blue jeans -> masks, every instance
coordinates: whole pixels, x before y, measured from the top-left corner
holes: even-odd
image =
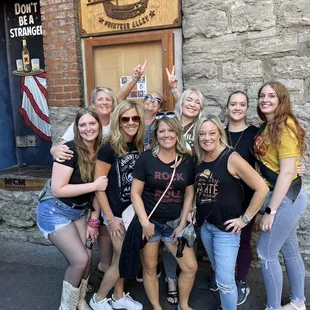
[[[303,188],[294,202],[286,196],[277,211],[271,231],[265,232],[261,231],[259,237],[257,248],[258,255],[261,260],[261,266],[267,297],[267,310],[276,310],[281,309],[281,300],[283,280],[283,276],[281,266],[278,259],[279,252],[282,253],[288,277],[291,293],[291,301],[296,302],[300,302],[305,300],[304,294],[305,272],[304,264],[300,254],[296,229],[298,221],[301,216],[305,211],[307,206],[307,196]]]
[[[235,267],[240,241],[240,234],[234,234],[220,230],[215,226],[205,221],[201,228],[201,239],[209,258],[215,272],[216,282],[218,286],[220,294],[221,303],[223,310],[237,310],[237,298],[238,296],[235,278]]]

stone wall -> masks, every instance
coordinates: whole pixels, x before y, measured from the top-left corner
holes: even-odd
[[[259,1],[243,0],[211,0],[205,1],[183,0],[183,79],[185,88],[193,86],[199,88],[205,95],[210,112],[217,113],[224,109],[229,93],[236,90],[246,90],[250,100],[249,122],[258,124],[259,120],[256,114],[257,90],[263,82],[273,79],[281,81],[289,88],[295,112],[308,133],[310,128],[310,98],[309,94],[310,68],[310,8],[308,0],[263,0]],[[301,249],[308,273],[310,273],[310,214],[309,209],[300,221],[298,230]],[[307,172],[303,179],[307,192],[310,193],[309,165],[307,163]],[[254,245],[257,238],[257,231],[254,237]],[[309,155],[304,159],[308,161]]]
[[[242,1],[236,0],[183,0],[183,54],[176,57],[183,57],[183,70],[184,88],[194,86],[200,89],[206,97],[210,112],[220,113],[226,105],[226,100],[230,92],[240,89],[248,92],[250,100],[249,122],[259,124],[256,114],[256,101],[258,88],[265,81],[272,79],[280,80],[288,87],[291,93],[296,114],[306,129],[310,129],[310,95],[310,8],[308,0],[266,0],[256,1],[246,0]],[[58,142],[68,125],[72,122],[78,106],[82,106],[82,90],[80,42],[78,36],[77,13],[77,0],[41,0],[43,23],[45,31],[44,43],[46,54],[49,84],[49,94],[53,107],[49,109],[53,133],[53,142]],[[0,238],[8,238],[41,243],[46,242],[35,226],[35,214],[38,192],[13,192],[0,190]],[[299,237],[302,254],[305,260],[308,274],[310,273],[310,214],[309,209],[299,222]],[[306,189],[310,194],[309,166],[307,163],[307,172],[303,179]],[[66,36],[55,34],[66,30],[71,33],[70,41],[65,40]],[[66,57],[72,53],[77,66],[70,66],[71,72],[66,69],[73,59]],[[70,93],[71,99],[67,97],[57,96],[58,92],[63,93]],[[254,234],[253,244],[256,245],[257,229]],[[60,15],[53,15],[55,10],[62,11]],[[51,51],[53,45],[60,51]],[[53,41],[57,36],[64,40]],[[65,47],[72,48],[71,52]],[[308,154],[304,160],[308,161]],[[258,264],[256,259],[254,265]]]

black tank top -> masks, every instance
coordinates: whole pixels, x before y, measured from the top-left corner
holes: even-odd
[[[224,222],[230,219],[240,217],[243,213],[243,193],[240,180],[232,176],[227,169],[228,158],[234,150],[232,149],[225,148],[214,162],[202,162],[199,166],[195,166],[195,180],[196,202],[198,217],[201,226],[205,220],[214,225],[221,230],[225,231],[226,226]]]

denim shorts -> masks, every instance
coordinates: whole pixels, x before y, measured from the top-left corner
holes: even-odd
[[[171,243],[174,241],[174,237],[171,237],[171,234],[172,236],[174,230],[169,226],[167,224],[163,224],[151,219],[150,218],[150,222],[155,225],[155,235],[147,242],[157,242],[161,240],[161,241]]]
[[[83,209],[74,209],[57,199],[53,198],[53,199],[44,200],[39,203],[37,209],[37,225],[42,233],[44,234],[45,238],[48,238],[48,235],[54,232],[59,229],[64,227],[70,224],[74,221],[80,218],[85,215],[87,211]]]

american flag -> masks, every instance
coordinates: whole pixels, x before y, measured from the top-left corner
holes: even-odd
[[[19,112],[23,117],[27,125],[31,128],[33,132],[46,141],[52,141],[51,134],[51,127],[49,119],[49,112],[47,102],[48,96],[47,92],[46,73],[44,72],[34,76],[25,76],[21,77],[21,83],[22,105],[19,109]]]

